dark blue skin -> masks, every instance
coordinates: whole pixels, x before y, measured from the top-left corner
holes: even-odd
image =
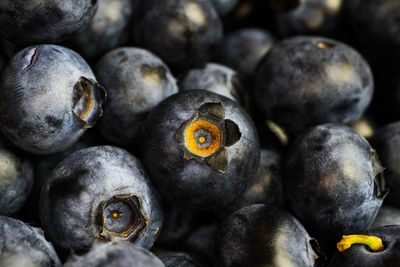
[[[52,174],[43,187],[40,202],[40,218],[44,229],[49,238],[61,252],[67,252],[71,249],[75,251],[87,251],[95,240],[109,240],[114,241],[127,240],[145,248],[151,248],[160,231],[162,220],[162,212],[158,197],[145,172],[140,162],[125,150],[109,146],[98,146],[77,151],[69,156],[56,166]]]
[[[385,176],[387,184],[390,189],[386,202],[400,209],[400,157],[399,159],[400,151],[400,122],[395,122],[378,129],[372,141],[377,150],[379,154],[380,159],[385,167]]]
[[[372,228],[376,228],[388,225],[400,225],[400,209],[391,206],[385,205],[383,205],[380,209],[371,227]]]
[[[290,266],[297,267],[313,267],[318,257],[317,253],[313,249],[315,242],[308,234],[302,225],[292,216],[288,213],[270,206],[262,204],[258,204],[245,207],[235,212],[221,224],[217,245],[217,255],[218,261],[216,266],[223,267],[239,267],[244,266],[261,267],[265,266],[284,267]]]
[[[135,16],[134,29],[134,39],[139,46],[145,47],[156,54],[161,57],[168,66],[180,69],[184,69],[201,65],[205,63],[211,56],[214,48],[220,40],[222,36],[222,24],[218,15],[211,3],[207,0],[182,0],[170,1],[146,0],[139,3]]]
[[[158,255],[158,256],[163,263],[164,263],[165,267],[201,267],[202,265],[194,259],[188,254],[183,252],[164,252]]]
[[[0,4],[0,35],[4,38],[22,47],[42,43],[54,43],[65,40],[89,24],[97,9],[97,0],[2,0]]]
[[[210,1],[214,6],[217,11],[220,15],[225,15],[234,9],[237,4],[238,4],[239,0],[210,0]]]
[[[277,2],[294,2],[293,6],[287,6],[288,8],[279,10],[279,8],[272,6],[274,17],[275,26],[278,34],[282,36],[292,36],[300,34],[321,34],[325,36],[333,33],[337,26],[342,13],[343,6],[346,1],[340,0],[334,0],[330,1],[322,0],[299,0],[295,1],[289,0],[274,1]]]
[[[0,148],[0,215],[12,215],[19,211],[30,194],[34,180],[33,165],[31,161],[16,154],[2,146]]]
[[[373,221],[387,193],[382,174],[383,168],[378,160],[375,152],[367,141],[347,126],[331,124],[325,124],[311,128],[292,145],[287,155],[283,182],[286,202],[293,215],[305,226],[308,231],[322,243],[335,242],[344,234],[350,234],[365,231]]]
[[[100,242],[95,244],[89,252],[81,256],[77,255],[72,255],[63,266],[66,267],[103,267],[107,266],[130,267],[134,266],[137,267],[164,267],[164,263],[149,251],[125,241],[115,243],[111,242],[105,243]]]
[[[388,48],[392,48],[395,53],[399,44],[400,46],[400,26],[397,22],[400,18],[400,2],[396,0],[371,0],[366,2],[362,0],[355,0],[351,1],[343,1],[346,14],[346,23],[353,31],[354,36],[358,37],[361,45],[368,48],[373,48],[374,52],[380,53],[385,52]]]
[[[86,59],[95,60],[107,52],[115,48],[126,44],[129,38],[129,25],[132,19],[133,7],[133,0],[98,0],[98,9],[95,16],[84,30],[77,33],[70,41],[69,45]]]
[[[254,100],[261,115],[272,120],[293,135],[297,135],[308,127],[324,123],[350,123],[360,118],[371,101],[373,90],[373,79],[371,71],[367,63],[358,52],[345,44],[329,39],[317,37],[296,37],[282,41],[275,45],[260,63],[255,77]]]
[[[0,216],[0,266],[27,267],[61,267],[61,263],[52,245],[45,239],[41,229],[32,227],[19,220],[3,216]]]
[[[199,209],[215,210],[233,203],[244,191],[257,170],[259,159],[259,142],[257,133],[251,119],[237,103],[225,97],[203,90],[187,90],[170,97],[159,104],[150,114],[146,122],[142,147],[142,156],[144,164],[151,178],[162,196],[178,205]],[[200,158],[189,153],[184,146],[185,141],[181,134],[182,127],[190,123],[195,116],[210,116],[217,113],[219,118],[225,125],[225,130],[220,131],[226,135],[228,142],[222,142],[218,151],[206,158]]]
[[[103,117],[100,121],[99,126],[100,131],[104,137],[113,142],[122,145],[135,145],[140,144],[140,136],[142,128],[148,114],[156,105],[169,96],[178,92],[176,81],[169,69],[157,56],[147,50],[136,48],[119,48],[111,51],[101,58],[96,67],[96,75],[100,83],[107,87],[108,98]]]
[[[260,158],[260,164],[256,174],[243,195],[238,199],[234,207],[236,211],[239,208],[253,204],[266,204],[278,207],[284,207],[284,199],[281,172],[282,172],[281,168],[282,158],[279,152],[268,149],[261,149]]]
[[[180,90],[190,90],[197,89],[206,90],[218,94],[222,95],[231,99],[238,102],[239,104],[244,105],[246,99],[244,89],[239,79],[237,74],[234,70],[219,64],[211,63],[207,63],[204,68],[198,69],[192,69],[187,72],[180,83]]]
[[[64,47],[52,45],[39,45],[24,49],[13,57],[5,70],[1,79],[0,88],[0,128],[3,134],[13,143],[25,151],[38,154],[49,154],[63,151],[74,144],[88,128],[92,127],[102,114],[102,104],[106,97],[106,92],[96,81],[94,74],[87,63],[76,53]],[[91,106],[88,101],[89,97],[93,100]]]
[[[5,54],[0,51],[0,78],[2,74],[2,73],[5,68],[8,61],[6,58]],[[1,50],[1,45],[0,48]]]
[[[361,244],[353,245],[348,249],[343,252],[336,252],[328,267],[351,267],[355,266],[372,267],[396,267],[400,266],[400,225],[392,225],[390,226],[385,226],[371,230],[361,234],[376,236],[382,239],[385,248],[381,251],[373,252],[364,245]]]
[[[258,63],[268,52],[272,47],[275,41],[274,37],[269,33],[261,29],[255,28],[245,28],[226,36],[221,44],[217,55],[218,61],[232,68],[238,72],[241,77],[248,79],[254,72]]]

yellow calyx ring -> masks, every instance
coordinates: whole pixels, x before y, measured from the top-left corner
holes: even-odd
[[[383,249],[383,244],[382,240],[378,237],[374,236],[360,235],[344,235],[341,240],[337,244],[337,248],[341,253],[349,248],[354,244],[363,244],[369,246],[371,250],[375,251],[379,251]]]
[[[218,151],[221,146],[223,137],[222,136],[222,132],[219,126],[212,122],[204,119],[197,119],[197,120],[190,122],[190,124],[186,126],[184,133],[185,145],[190,152],[196,155],[205,157],[213,154]],[[207,140],[207,136],[201,136],[203,135],[197,136],[198,131],[206,132],[210,140]]]

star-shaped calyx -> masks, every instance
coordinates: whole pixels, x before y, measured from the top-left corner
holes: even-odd
[[[231,120],[225,119],[225,113],[224,108],[220,102],[216,103],[208,103],[204,104],[199,108],[197,113],[189,120],[183,123],[180,127],[177,133],[177,139],[184,152],[184,158],[187,160],[194,159],[206,163],[213,169],[220,172],[225,172],[228,166],[228,153],[226,148],[238,142],[241,137],[238,125]]]

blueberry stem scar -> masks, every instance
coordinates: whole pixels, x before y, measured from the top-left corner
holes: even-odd
[[[381,251],[383,248],[383,243],[381,238],[375,236],[361,235],[343,235],[341,240],[337,244],[337,248],[341,253],[349,248],[354,244],[363,244],[369,246],[369,248],[375,252],[377,251]]]

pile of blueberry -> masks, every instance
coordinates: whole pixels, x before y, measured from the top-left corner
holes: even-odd
[[[0,0],[0,267],[340,267],[400,267],[400,0]]]

